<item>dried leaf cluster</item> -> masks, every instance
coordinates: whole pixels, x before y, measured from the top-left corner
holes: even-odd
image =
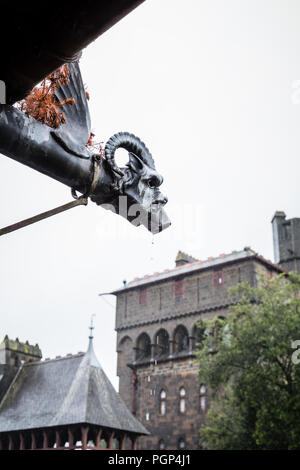
[[[63,65],[46,78],[38,86],[37,85],[27,97],[18,103],[18,108],[40,122],[52,128],[56,128],[67,121],[61,107],[67,105],[75,105],[75,98],[69,98],[59,101],[56,96],[55,91],[62,85],[69,85],[69,69],[67,65]],[[92,131],[86,144],[86,147],[102,156],[104,155],[104,150],[102,146],[103,142],[95,142],[94,138],[95,135]],[[91,97],[86,89],[86,95],[88,101]]]
[[[65,116],[61,108],[66,105],[71,105],[75,104],[75,98],[69,98],[59,101],[55,95],[55,91],[62,85],[68,85],[69,81],[69,70],[67,65],[63,65],[42,81],[40,85],[36,86],[28,96],[18,104],[20,109],[40,122],[52,128],[56,128],[61,124],[66,122]]]

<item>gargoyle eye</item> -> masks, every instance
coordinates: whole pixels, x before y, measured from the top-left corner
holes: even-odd
[[[148,179],[147,183],[149,187],[153,189],[159,187],[162,183],[162,178],[160,178],[157,176],[152,176],[152,177]]]

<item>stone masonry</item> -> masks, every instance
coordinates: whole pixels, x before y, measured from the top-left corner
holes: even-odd
[[[151,436],[140,438],[139,449],[200,449],[199,430],[204,420],[209,404],[209,393],[204,384],[200,384],[198,378],[198,365],[195,361],[195,350],[197,342],[201,339],[201,333],[197,327],[199,320],[216,316],[225,318],[232,302],[228,293],[228,288],[240,282],[248,282],[252,285],[256,286],[260,275],[264,273],[268,276],[282,272],[280,267],[265,259],[247,247],[242,251],[200,261],[180,252],[176,255],[176,268],[134,280],[113,292],[117,297],[116,320],[119,387],[119,393],[129,408],[150,432]]]

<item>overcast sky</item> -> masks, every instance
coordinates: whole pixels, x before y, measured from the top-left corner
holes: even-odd
[[[117,131],[131,131],[144,141],[153,155],[157,170],[165,177],[161,190],[170,198],[166,208],[173,226],[153,238],[143,227],[136,228],[120,217],[104,210],[92,203],[2,237],[0,241],[0,299],[1,319],[0,342],[5,335],[40,345],[44,358],[87,350],[89,318],[95,313],[95,352],[112,382],[117,388],[114,296],[98,297],[99,292],[107,292],[138,276],[173,267],[176,253],[180,249],[202,260],[249,246],[268,259],[273,259],[271,220],[276,210],[284,210],[288,218],[300,216],[299,184],[300,124],[300,5],[297,0],[148,0],[84,50],[80,63],[84,82],[89,90],[92,127],[98,141],[105,141]],[[71,201],[70,189],[4,156],[0,160],[1,179],[0,192],[1,207],[0,227]]]

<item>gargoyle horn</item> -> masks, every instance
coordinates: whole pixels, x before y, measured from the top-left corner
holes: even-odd
[[[105,148],[105,157],[110,165],[112,170],[121,176],[125,176],[123,172],[117,165],[114,158],[115,152],[118,148],[123,148],[129,152],[133,153],[140,158],[140,160],[151,168],[155,170],[155,166],[154,161],[151,154],[146,146],[139,138],[132,134],[127,132],[120,132],[113,135],[107,142]]]

